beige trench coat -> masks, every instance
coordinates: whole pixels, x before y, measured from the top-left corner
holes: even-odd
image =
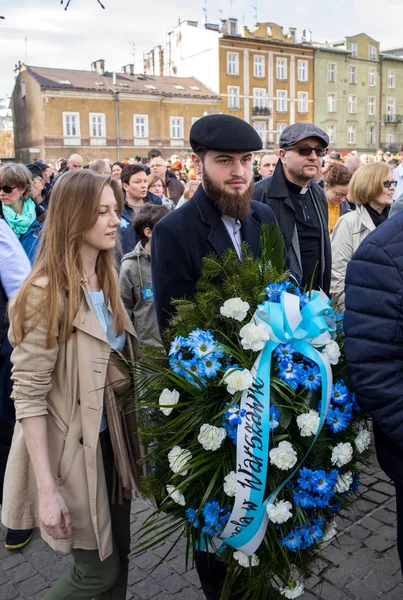
[[[332,259],[331,288],[331,294],[333,298],[337,300],[337,308],[340,312],[344,312],[345,281],[347,266],[357,248],[369,233],[375,229],[375,225],[364,205],[357,205],[356,210],[350,212],[340,217],[331,235]]]
[[[38,494],[35,476],[26,446],[20,419],[46,415],[47,421],[49,455],[52,472],[70,512],[72,525],[72,540],[55,540],[41,527],[41,537],[56,551],[68,552],[73,548],[93,550],[98,548],[101,561],[112,553],[112,541],[109,506],[99,438],[100,425],[104,407],[104,390],[110,347],[106,336],[90,304],[84,295],[80,309],[74,321],[73,334],[68,341],[51,349],[46,349],[46,335],[47,325],[46,314],[42,315],[40,322],[14,350],[12,355],[14,388],[13,393],[17,420],[6,471],[2,512],[2,521],[7,528],[24,529],[41,526],[38,510]],[[44,276],[33,284],[29,303],[37,304],[39,288],[47,286],[47,280]],[[133,326],[127,316],[125,325],[127,340],[126,346],[133,347],[132,342],[136,342]],[[12,330],[8,335],[13,343]]]

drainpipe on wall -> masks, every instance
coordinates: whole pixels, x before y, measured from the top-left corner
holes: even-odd
[[[120,153],[120,131],[119,110],[119,91],[114,91],[113,94],[115,101],[115,115],[116,135],[117,155],[117,159],[120,163],[121,158]]]
[[[382,118],[382,109],[383,99],[382,95],[383,89],[383,62],[381,58],[380,59],[380,72],[379,76],[380,82],[379,107],[379,116],[378,139],[378,143],[377,147],[382,148],[382,142],[381,138],[382,124],[383,123]],[[386,133],[385,135],[385,143],[386,141]]]

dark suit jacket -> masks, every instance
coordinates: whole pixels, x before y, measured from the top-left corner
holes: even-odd
[[[278,161],[273,175],[256,183],[254,187],[253,198],[267,205],[273,210],[282,232],[292,271],[298,279],[302,280],[302,269],[299,242],[296,225],[294,207],[289,192],[281,161]],[[321,226],[321,261],[320,286],[327,294],[330,290],[331,268],[331,248],[328,230],[328,211],[326,198],[324,192],[315,182],[311,180],[310,187],[312,193],[311,197],[320,220]],[[305,279],[310,280],[312,274],[305,274]]]
[[[173,311],[171,300],[185,297],[192,297],[201,274],[202,260],[206,255],[212,252],[222,255],[227,248],[234,248],[232,241],[218,212],[200,185],[192,199],[179,208],[167,215],[154,226],[152,237],[152,274],[155,306],[159,325],[161,329],[165,328]],[[242,240],[247,242],[252,253],[258,258],[261,254],[260,228],[262,223],[269,224],[276,221],[272,210],[260,203],[252,201],[252,211],[250,216],[242,222],[241,232]]]

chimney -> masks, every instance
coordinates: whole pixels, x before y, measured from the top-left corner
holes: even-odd
[[[114,70],[113,75],[113,86],[116,86],[116,73]]]
[[[135,73],[135,65],[133,64],[126,64],[128,65],[124,65],[122,68],[123,73],[127,75],[134,75]]]
[[[91,66],[92,66],[92,70],[97,72],[100,75],[104,75],[105,69],[105,60],[103,59],[99,59],[95,61],[94,61]]]

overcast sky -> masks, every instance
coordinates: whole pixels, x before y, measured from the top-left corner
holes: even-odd
[[[208,22],[218,22],[221,14],[224,18],[231,16],[238,18],[240,24],[253,25],[255,18],[255,8],[256,2],[258,20],[275,22],[285,28],[297,27],[299,37],[303,27],[313,30],[314,41],[335,41],[363,31],[381,42],[381,49],[403,44],[400,25],[403,21],[403,0],[389,0],[382,10],[380,0],[342,0],[323,2],[316,0],[297,0],[272,2],[255,0],[102,0],[106,10],[101,9],[96,0],[71,0],[69,9],[65,11],[59,0],[0,0],[0,14],[6,18],[0,21],[0,98],[6,93],[11,94],[14,80],[13,68],[18,60],[37,66],[83,69],[89,69],[91,62],[99,58],[105,58],[107,70],[120,70],[123,65],[132,62],[132,42],[136,45],[136,61],[141,61],[142,52],[164,42],[164,32],[171,30],[180,19],[203,20],[202,7],[207,6]]]

